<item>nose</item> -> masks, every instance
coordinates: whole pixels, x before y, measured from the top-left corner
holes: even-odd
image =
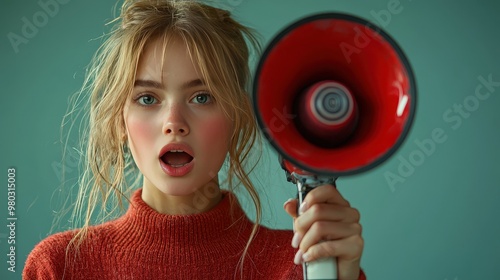
[[[176,106],[170,107],[166,117],[165,117],[162,130],[165,135],[174,135],[185,136],[189,134],[189,127],[183,115],[182,114],[182,110]]]

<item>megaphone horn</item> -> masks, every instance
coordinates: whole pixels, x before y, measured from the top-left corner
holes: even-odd
[[[273,39],[265,50],[258,64],[253,86],[254,109],[260,127],[271,144],[286,160],[303,169],[313,173],[328,176],[340,176],[356,174],[373,168],[385,160],[397,150],[410,130],[416,107],[416,86],[414,76],[407,58],[399,46],[389,35],[366,20],[354,16],[337,13],[325,13],[304,18],[288,26]],[[277,126],[276,113],[294,117]],[[346,45],[356,49],[349,52]]]

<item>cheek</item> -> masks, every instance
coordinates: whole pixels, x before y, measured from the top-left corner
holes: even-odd
[[[129,145],[133,155],[136,159],[140,158],[141,148],[144,147],[151,147],[151,142],[153,138],[154,128],[151,121],[146,121],[140,118],[129,116],[126,120],[127,131],[128,135],[128,139]]]
[[[206,143],[208,147],[217,148],[219,151],[228,149],[229,142],[232,132],[232,123],[223,116],[220,116],[215,118],[207,119],[200,128],[203,135],[204,143]]]

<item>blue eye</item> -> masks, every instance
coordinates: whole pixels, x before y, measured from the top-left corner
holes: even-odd
[[[198,104],[208,104],[212,102],[213,101],[213,97],[210,94],[206,93],[201,93],[197,95],[191,100],[195,103]]]
[[[150,95],[142,95],[144,96],[140,96],[137,100],[137,102],[141,105],[145,106],[152,105],[156,103],[156,98]]]

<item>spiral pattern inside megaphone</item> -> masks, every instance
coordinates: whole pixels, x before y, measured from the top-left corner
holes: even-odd
[[[330,82],[325,84],[314,93],[311,108],[313,113],[319,121],[327,125],[342,124],[352,113],[354,104],[352,97],[345,87],[333,82]]]
[[[323,147],[334,147],[339,145],[349,138],[356,126],[358,117],[357,114],[357,107],[356,102],[350,91],[343,85],[335,81],[329,80],[324,80],[316,83],[306,89],[301,95],[297,112],[299,121],[298,126],[303,136],[316,145]]]

